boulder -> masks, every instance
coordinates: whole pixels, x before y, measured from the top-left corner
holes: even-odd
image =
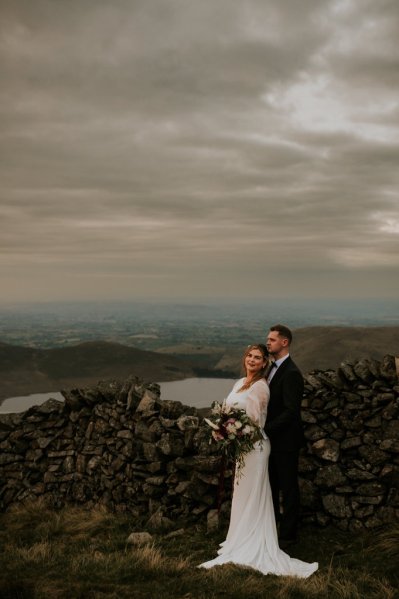
[[[322,500],[323,505],[327,513],[336,518],[342,519],[351,517],[352,511],[345,498],[346,497],[330,494],[323,497]]]
[[[207,532],[210,533],[216,531],[219,527],[219,514],[217,510],[213,509],[208,511],[207,518]]]
[[[339,458],[340,452],[340,448],[339,443],[331,439],[324,438],[319,440],[312,444],[311,448],[312,454],[324,460],[328,461],[337,462]]]
[[[325,487],[330,488],[334,488],[344,484],[347,480],[346,476],[342,473],[341,469],[337,464],[325,466],[318,470],[314,481],[317,486]]]

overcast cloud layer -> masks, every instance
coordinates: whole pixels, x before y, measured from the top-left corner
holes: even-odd
[[[34,0],[2,0],[0,20],[1,125],[0,264],[2,300],[123,299],[146,297],[278,297],[282,296],[393,297],[398,293],[399,23],[397,0],[243,0]]]

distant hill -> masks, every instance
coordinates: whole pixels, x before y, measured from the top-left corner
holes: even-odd
[[[16,346],[10,344],[0,343],[0,400],[8,397],[33,393],[59,390],[63,388],[91,385],[101,379],[114,378],[125,378],[130,375],[136,375],[148,381],[163,381],[180,379],[195,375],[189,363],[182,358],[138,349],[113,343],[99,341],[83,343],[72,347],[51,349],[38,349]]]
[[[369,358],[380,359],[388,353],[399,357],[399,327],[350,327],[317,326],[300,328],[293,331],[294,338],[291,353],[294,360],[304,373],[317,369],[336,369],[343,360],[353,361],[360,358]],[[225,353],[215,365],[215,369],[239,372],[241,367],[242,350],[235,349]],[[264,342],[264,338],[258,341]]]
[[[52,391],[79,386],[89,386],[102,379],[113,378],[123,379],[130,375],[135,375],[148,381],[161,381],[176,380],[196,376],[215,376],[238,377],[241,369],[241,359],[244,348],[203,347],[199,348],[195,345],[174,346],[164,353],[146,351],[116,343],[98,341],[82,343],[76,346],[43,350],[0,343],[0,400],[9,397],[40,392]],[[360,358],[371,358],[380,359],[386,354],[399,355],[399,327],[326,327],[319,326],[295,329],[292,356],[304,373],[317,369],[336,369],[343,360],[353,361]],[[265,341],[260,334],[256,341]]]
[[[298,365],[306,372],[315,369],[337,368],[343,360],[352,361],[361,358],[367,358],[382,359],[384,355],[389,354],[399,356],[399,327],[323,327],[319,326],[297,329],[294,334],[293,352]]]

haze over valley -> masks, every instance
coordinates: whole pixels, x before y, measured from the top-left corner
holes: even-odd
[[[397,301],[376,299],[346,300],[339,299],[321,300],[290,297],[279,299],[249,300],[194,302],[186,301],[174,302],[150,300],[146,302],[97,302],[17,303],[0,305],[0,341],[13,344],[41,348],[50,348],[70,346],[87,341],[111,341],[147,350],[174,352],[178,353],[188,344],[196,346],[240,346],[263,339],[268,326],[277,322],[283,322],[292,328],[312,326],[399,326],[399,305]]]
[[[268,326],[282,320],[294,330],[293,356],[304,372],[319,369],[337,368],[341,361],[368,358],[380,359],[387,353],[399,356],[399,327],[393,302],[364,302],[360,309],[358,304],[346,304],[346,311],[340,303],[280,303],[267,302],[242,304],[177,304],[159,303],[71,304],[35,305],[3,308],[0,312],[0,400],[9,397],[90,385],[107,378],[125,378],[132,375],[154,382],[177,380],[192,377],[210,377],[235,378],[240,375],[241,357],[245,346],[254,342],[264,342]]]

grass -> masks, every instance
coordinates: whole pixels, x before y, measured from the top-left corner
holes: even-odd
[[[42,501],[15,507],[0,517],[0,598],[5,599],[145,599],[150,598],[181,599],[264,599],[268,598],[309,599],[317,598],[346,599],[396,599],[398,580],[394,565],[398,558],[399,526],[372,533],[354,535],[333,529],[303,528],[300,542],[291,555],[309,561],[319,560],[320,570],[307,580],[289,577],[264,576],[252,570],[229,565],[208,570],[197,569],[196,565],[214,556],[219,542],[224,539],[225,529],[209,535],[202,526],[188,528],[182,536],[170,537],[163,534],[154,534],[151,544],[139,547],[126,544],[127,537],[133,530],[141,530],[128,514],[112,514],[101,508],[86,511],[80,508],[70,507],[58,511],[50,510]]]

